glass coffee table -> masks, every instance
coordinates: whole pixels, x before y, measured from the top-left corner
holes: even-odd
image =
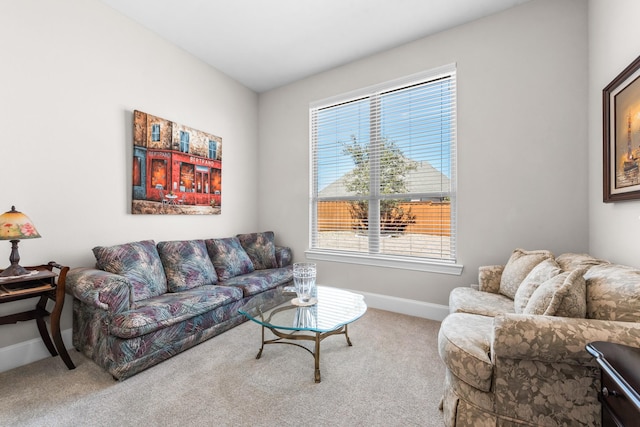
[[[253,298],[246,304],[239,309],[240,313],[262,326],[262,345],[255,359],[260,358],[266,344],[288,344],[300,347],[312,354],[315,362],[315,383],[321,382],[320,370],[320,344],[323,339],[333,335],[344,334],[348,345],[352,345],[348,333],[348,325],[358,319],[365,313],[367,308],[362,295],[335,288],[323,286],[317,286],[313,293],[313,300],[318,301],[311,305],[299,303],[293,290],[289,288],[277,288],[263,293]],[[304,340],[315,342],[312,350],[294,341]],[[270,339],[265,339],[265,329],[269,330],[278,338]]]

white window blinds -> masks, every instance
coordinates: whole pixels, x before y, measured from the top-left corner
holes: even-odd
[[[355,253],[373,257],[400,257],[455,262],[455,203],[456,101],[455,66],[451,65],[424,73],[313,104],[310,108],[311,156],[311,249],[339,253]]]

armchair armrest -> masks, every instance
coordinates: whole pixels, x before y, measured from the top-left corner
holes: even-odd
[[[291,248],[287,247],[280,246],[276,246],[276,259],[278,267],[285,267],[292,264],[292,252]]]
[[[640,341],[640,323],[589,319],[517,314],[505,314],[494,317],[494,331],[491,349],[491,355],[493,362],[497,358],[504,358],[541,361],[547,363],[565,363],[573,365],[589,365],[596,366],[592,356],[585,349],[587,344],[594,341],[606,341],[634,346]]]
[[[480,266],[478,276],[478,289],[481,291],[493,293],[499,293],[500,283],[502,274],[505,267],[504,265],[492,265],[490,266]]]
[[[73,269],[67,274],[66,281],[66,291],[82,302],[91,306],[113,313],[121,312],[130,309],[131,303],[131,286],[128,280],[123,276],[96,269],[83,267]]]

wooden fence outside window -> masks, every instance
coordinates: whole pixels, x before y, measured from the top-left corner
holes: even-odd
[[[405,233],[412,234],[422,234],[442,236],[451,236],[450,206],[449,202],[416,201],[417,202],[404,202],[399,205],[406,210],[411,209],[411,213],[415,216],[415,224],[411,224],[406,228]],[[345,201],[325,201],[317,203],[318,232],[339,231],[349,231],[353,230],[351,215],[349,211],[349,202]]]

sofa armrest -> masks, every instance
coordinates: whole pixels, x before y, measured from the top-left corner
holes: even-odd
[[[82,302],[89,305],[112,313],[116,313],[129,310],[131,305],[131,286],[128,280],[123,276],[92,268],[84,268],[74,268],[67,274],[66,283],[66,291]]]
[[[490,266],[480,266],[478,274],[478,289],[481,291],[493,293],[499,293],[500,284],[502,273],[504,269],[505,265],[492,265]]]
[[[293,257],[292,256],[292,252],[291,248],[287,247],[280,246],[276,246],[276,259],[278,267],[285,267],[291,265]]]
[[[493,362],[497,358],[503,358],[540,361],[547,363],[565,363],[575,365],[591,365],[596,366],[592,356],[586,351],[585,347],[588,343],[596,341],[606,341],[638,347],[640,340],[640,323],[534,315],[514,314],[505,314],[494,317],[494,330],[491,347],[491,355]]]

